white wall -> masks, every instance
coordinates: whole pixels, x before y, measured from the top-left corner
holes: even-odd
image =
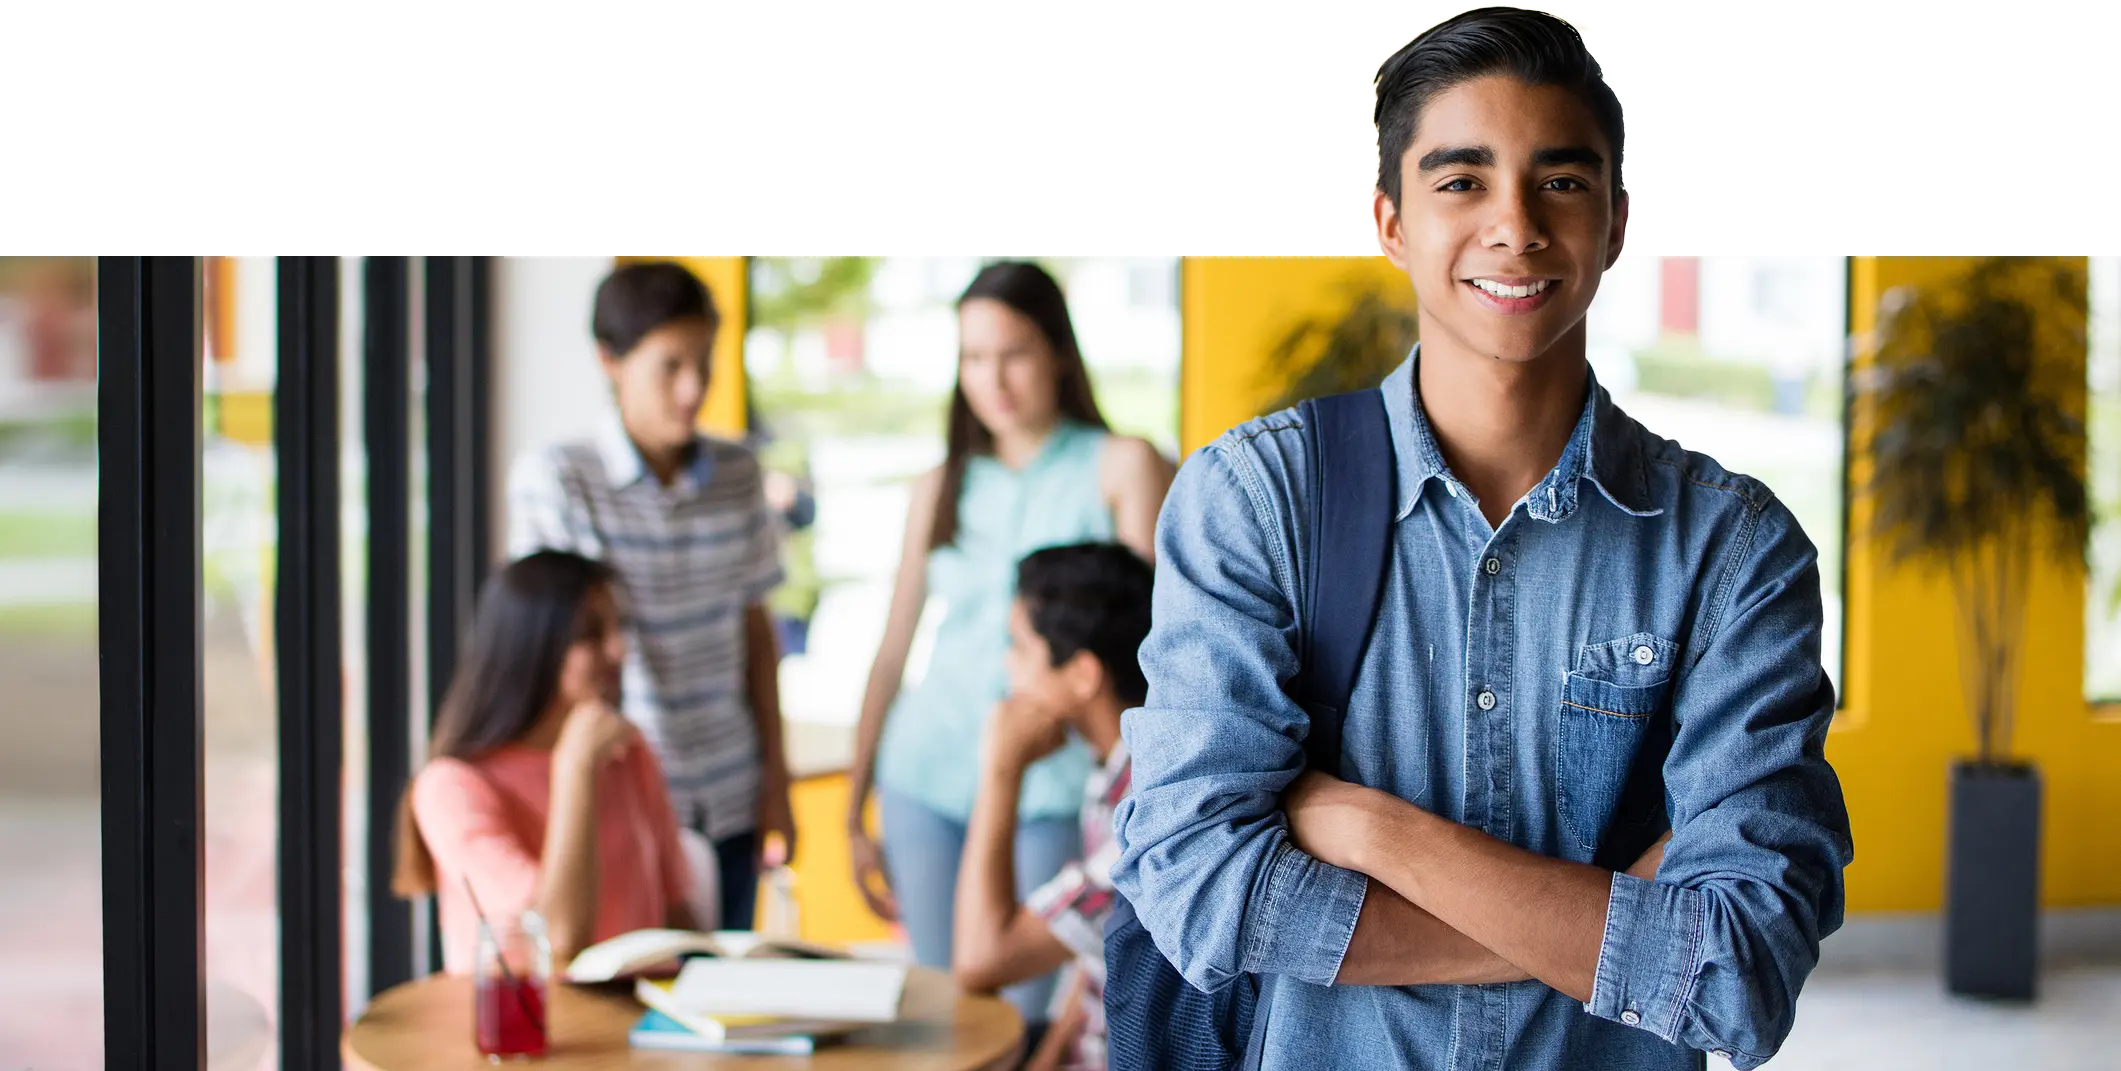
[[[594,289],[613,264],[612,258],[505,257],[494,260],[493,277],[492,423],[495,442],[494,559],[503,554],[508,522],[505,497],[507,468],[520,453],[552,442],[587,437],[611,410],[609,388],[596,363],[590,320]]]

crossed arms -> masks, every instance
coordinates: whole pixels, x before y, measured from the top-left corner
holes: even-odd
[[[1312,984],[1534,978],[1585,1003],[1589,1012],[1697,1049],[1729,1051],[1740,1068],[1771,1056],[1789,1030],[1796,993],[1816,960],[1819,938],[1840,926],[1843,870],[1852,854],[1840,788],[1822,753],[1833,693],[1819,665],[1820,604],[1815,553],[1784,507],[1769,498],[1749,510],[1729,540],[1718,605],[1694,638],[1708,672],[1680,674],[1669,695],[1675,732],[1663,768],[1672,837],[1652,867],[1656,880],[1540,856],[1376,791],[1302,775],[1305,714],[1281,688],[1298,668],[1285,543],[1245,462],[1209,448],[1182,468],[1160,523],[1153,629],[1140,654],[1150,685],[1149,703],[1126,714],[1125,736],[1134,761],[1132,793],[1115,815],[1122,854],[1112,876],[1166,956],[1197,987],[1215,990],[1243,973],[1279,973]]]

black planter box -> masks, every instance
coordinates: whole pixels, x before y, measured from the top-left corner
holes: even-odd
[[[2037,771],[2028,765],[1988,765],[1960,761],[1952,769],[1944,960],[1948,991],[1965,995],[2021,1000],[2033,999],[2037,974],[2039,849],[2042,787]]]

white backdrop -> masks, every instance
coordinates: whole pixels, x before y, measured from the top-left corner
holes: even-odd
[[[582,255],[648,250],[773,254],[1367,254],[1374,161],[1371,76],[1397,46],[1476,0],[1327,0],[1299,5],[1085,2],[1021,7],[964,2],[526,5],[480,0],[309,5],[191,2],[13,5],[0,20],[0,87],[16,162],[0,171],[0,247],[10,252],[471,250]],[[2121,251],[2121,200],[2105,194],[2119,154],[2108,111],[2121,6],[1794,1],[1767,5],[1556,0],[1547,7],[1578,24],[1627,108],[1635,252],[1668,255],[2076,253]]]

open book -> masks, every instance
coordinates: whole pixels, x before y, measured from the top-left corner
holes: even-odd
[[[669,975],[686,956],[707,956],[725,959],[847,959],[848,954],[825,946],[789,939],[769,939],[749,931],[720,931],[713,933],[667,929],[642,929],[613,937],[582,950],[565,969],[564,976],[568,982],[585,984],[606,982],[646,974]]]

